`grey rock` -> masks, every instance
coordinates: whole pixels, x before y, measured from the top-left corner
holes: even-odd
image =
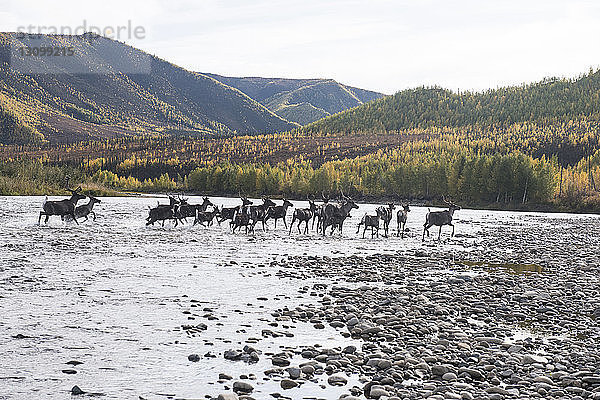
[[[82,395],[86,393],[86,392],[82,390],[79,386],[76,385],[72,387],[71,392],[72,395]]]
[[[237,393],[242,393],[247,394],[245,393],[250,393],[254,390],[253,386],[248,383],[239,381],[236,381],[233,385],[233,391]]]
[[[298,382],[297,384],[295,381],[288,379],[283,379],[280,384],[281,388],[285,390],[294,388],[298,386]]]
[[[300,368],[292,367],[291,367],[287,369],[287,371],[291,379],[296,379],[300,378],[302,372]]]
[[[347,384],[347,380],[344,376],[338,375],[333,375],[329,377],[328,380],[329,385],[334,386],[343,386]]]
[[[273,357],[272,360],[272,364],[276,366],[285,367],[290,365],[290,361],[288,359],[281,357]]]
[[[442,380],[449,381],[453,381],[457,380],[457,376],[456,374],[451,372],[448,372],[442,375]]]
[[[217,400],[237,400],[239,399],[237,395],[233,393],[228,393],[224,394],[220,394],[217,398]]]
[[[545,364],[549,363],[547,358],[543,356],[527,354],[523,356],[522,361],[521,359],[522,364]]]

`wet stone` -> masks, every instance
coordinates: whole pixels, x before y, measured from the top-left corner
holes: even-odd
[[[283,379],[280,384],[281,388],[285,390],[294,388],[298,386],[298,382],[297,384],[295,381],[288,379]]]
[[[239,381],[235,381],[237,382],[234,382],[233,387],[234,392],[239,393],[246,393],[244,394],[251,393],[254,389],[254,387],[248,383]]]

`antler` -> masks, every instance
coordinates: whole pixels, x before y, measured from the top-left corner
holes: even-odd
[[[455,204],[451,201],[446,200],[445,196],[443,194],[443,200],[446,205],[451,206],[455,206]]]

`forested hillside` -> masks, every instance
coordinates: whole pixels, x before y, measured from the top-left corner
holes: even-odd
[[[222,76],[214,74],[207,74],[223,83],[238,89],[267,107],[272,111],[283,118],[304,125],[319,119],[368,102],[383,97],[383,94],[371,91],[348,86],[331,79],[293,79],[249,77],[239,78]]]
[[[503,127],[518,123],[534,123],[540,125],[552,123],[565,123],[581,119],[598,121],[600,116],[600,71],[592,71],[575,79],[548,79],[534,84],[490,90],[483,92],[467,92],[457,93],[437,87],[429,88],[424,87],[401,91],[395,94],[310,124],[301,130],[306,133],[319,132],[356,132],[397,131],[410,128],[439,127]]]
[[[594,71],[575,79],[548,79],[538,83],[474,93],[456,93],[436,87],[407,90],[341,112],[300,128],[283,120],[239,90],[247,90],[267,104],[286,118],[291,114],[316,115],[320,99],[328,97],[325,90],[314,91],[310,83],[262,80],[238,82],[240,89],[234,89],[208,76],[179,69],[161,60],[153,59],[151,75],[120,75],[109,81],[102,75],[79,76],[66,83],[50,74],[42,78],[27,76],[0,87],[1,138],[6,145],[0,147],[0,194],[34,193],[39,188],[56,188],[67,175],[75,175],[93,190],[163,191],[180,190],[216,194],[265,194],[303,197],[323,191],[335,194],[341,190],[359,197],[396,198],[431,201],[447,195],[464,205],[519,208],[550,207],[554,209],[600,211],[600,95],[600,72]],[[73,130],[88,134],[93,140],[75,143],[48,143],[41,139],[57,121],[70,121]],[[289,127],[286,132],[250,135],[215,135],[219,132],[241,132],[240,123],[253,133],[267,122],[269,127]],[[89,127],[119,129],[121,134],[90,133]],[[104,85],[121,97],[107,95]],[[53,174],[39,173],[45,168],[53,168]],[[297,103],[303,94],[311,101]],[[68,132],[68,124],[61,124],[61,132]],[[155,135],[138,134],[154,130]]]
[[[59,142],[129,135],[167,134],[174,133],[219,135],[224,134],[250,134],[290,130],[294,125],[276,115],[260,104],[239,91],[204,75],[188,71],[142,51],[113,40],[98,36],[43,36],[0,33],[0,107],[11,115],[9,125],[2,125],[1,143],[27,143],[38,139]],[[20,54],[19,49],[28,47],[70,49],[74,54],[66,56],[36,58]],[[10,128],[15,124],[32,130],[31,134]]]

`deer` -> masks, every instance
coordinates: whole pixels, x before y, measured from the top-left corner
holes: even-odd
[[[267,197],[262,197],[263,203],[259,205],[255,206],[249,206],[249,211],[250,219],[252,222],[252,231],[254,231],[255,226],[259,220],[262,222],[263,231],[265,231],[265,225],[267,214],[267,210],[271,207],[277,206],[272,200]]]
[[[272,206],[267,209],[267,213],[265,217],[265,222],[272,218],[276,222],[274,227],[276,230],[276,224],[278,219],[282,219],[285,227],[287,229],[286,217],[287,215],[287,210],[289,207],[293,207],[293,204],[285,198],[283,200],[283,205],[279,206]]]
[[[326,227],[332,226],[331,235],[332,235],[336,227],[340,229],[340,235],[342,234],[343,224],[345,220],[349,215],[351,210],[359,208],[357,204],[349,197],[343,195],[341,191],[341,205],[327,204],[323,211],[323,223],[322,221],[323,236],[325,236]]]
[[[168,196],[170,203],[169,205],[159,204],[154,208],[149,208],[149,214],[146,220],[147,221],[146,226],[151,225],[158,221],[162,221],[163,228],[165,220],[174,220],[175,228],[178,224],[178,220],[177,216],[179,211],[178,210],[180,203],[177,199],[170,195]]]
[[[70,216],[78,225],[78,223],[75,217],[75,207],[78,201],[86,198],[86,196],[81,194],[81,186],[74,190],[69,190],[72,196],[68,199],[57,201],[49,201],[46,196],[43,206],[43,211],[40,212],[38,220],[38,225],[40,224],[41,218],[45,214],[45,224],[47,224],[49,217],[55,215],[60,216],[63,221],[66,216]]]
[[[208,197],[203,197],[203,203],[199,205],[197,204],[192,205],[188,203],[186,198],[179,197],[180,205],[178,209],[178,213],[177,217],[180,222],[185,222],[187,217],[193,217],[196,219],[197,212],[205,212],[209,206],[214,206],[212,202],[210,201]]]
[[[249,206],[239,206],[236,212],[230,223],[230,227],[232,228],[232,233],[235,233],[236,229],[243,227],[245,228],[245,232],[247,235],[249,231],[254,232],[254,224],[252,222],[250,213]]]
[[[240,209],[240,208],[249,206],[254,203],[246,197],[240,196],[241,201],[242,199],[242,204],[243,205],[229,208],[222,207],[220,211],[218,218],[217,216],[217,221],[219,225],[224,221],[229,220],[233,221],[236,214]]]
[[[89,200],[87,204],[76,207],[74,214],[76,218],[85,218],[85,221],[88,221],[89,217],[88,217],[91,213],[93,216],[93,221],[96,221],[96,214],[93,210],[94,205],[102,201],[92,196],[88,196]]]
[[[398,227],[397,236],[401,236],[401,238],[404,238],[405,227],[407,222],[408,212],[410,212],[409,203],[402,205],[402,209],[398,210],[397,215],[397,221]]]
[[[441,234],[442,226],[447,225],[452,226],[452,232],[451,237],[453,237],[455,231],[454,226],[452,222],[454,212],[461,209],[460,207],[452,203],[447,201],[444,197],[443,200],[448,206],[448,210],[433,212],[429,211],[426,217],[426,221],[424,224],[424,228],[422,241],[426,240],[425,239],[425,232],[429,238],[429,228],[433,226],[439,226],[438,241],[440,240]]]
[[[383,222],[384,231],[386,239],[388,236],[389,226],[392,219],[393,213],[393,209],[394,211],[395,207],[394,203],[389,203],[388,202],[387,207],[383,206],[377,207],[376,212],[379,217]]]
[[[309,208],[297,209],[294,210],[293,217],[290,225],[289,232],[290,236],[291,234],[292,228],[295,221],[298,221],[297,227],[299,235],[301,232],[300,226],[302,222],[305,222],[305,234],[308,234],[308,228],[309,222],[313,217],[318,207],[312,199],[308,199],[309,204]]]
[[[377,237],[379,237],[379,223],[381,217],[378,212],[376,215],[369,215],[365,213],[357,227],[357,235],[360,231],[361,224],[364,226],[362,237],[364,240],[366,230],[371,227],[371,238],[373,238],[376,232]]]
[[[314,212],[312,223],[312,229],[314,229],[315,219],[317,222],[317,231],[321,230],[323,220],[324,210],[326,206],[329,202],[329,196],[326,196],[323,191],[321,194],[322,201],[323,199],[323,204],[317,206]]]
[[[204,223],[206,222],[208,224],[205,226],[211,226],[214,219],[220,214],[220,210],[218,208],[214,207],[212,212],[206,211],[201,211],[197,210],[195,218],[194,223],[193,225],[200,224],[205,227]]]

